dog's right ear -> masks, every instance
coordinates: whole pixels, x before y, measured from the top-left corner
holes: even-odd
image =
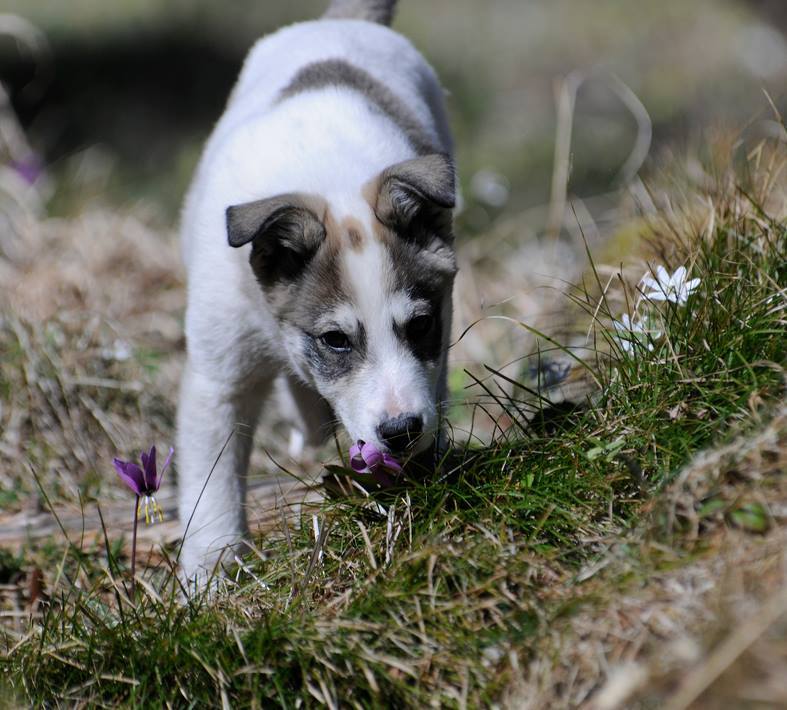
[[[443,154],[432,154],[404,161],[388,168],[379,176],[379,192],[374,210],[377,217],[383,224],[405,230],[416,218],[442,213],[450,215],[450,211],[455,205],[455,169],[449,157]]]
[[[325,229],[317,214],[316,205],[307,196],[298,194],[286,194],[228,207],[226,211],[226,221],[229,246],[237,248],[252,241],[251,265],[262,285],[268,285],[277,280],[294,278],[303,270],[317,250],[325,237]]]

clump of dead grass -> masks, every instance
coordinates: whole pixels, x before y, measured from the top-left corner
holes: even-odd
[[[0,256],[4,285],[0,295],[0,467],[4,483],[6,512],[37,498],[37,486],[30,471],[35,471],[55,499],[72,502],[96,493],[106,464],[115,453],[128,451],[144,442],[169,440],[173,422],[174,363],[182,346],[180,319],[183,307],[183,283],[173,237],[155,232],[133,218],[98,209],[73,220],[19,218]]]
[[[594,600],[577,614],[556,624],[542,638],[529,668],[520,670],[505,694],[510,707],[549,708],[557,705],[575,707],[587,702],[593,708],[658,707],[685,708],[711,686],[730,673],[735,676],[737,663],[760,665],[754,676],[759,690],[752,696],[752,682],[741,684],[725,700],[766,698],[777,704],[787,698],[780,683],[787,666],[772,657],[758,664],[752,657],[740,660],[787,612],[784,602],[787,574],[785,563],[787,480],[787,408],[783,405],[759,431],[739,437],[723,447],[699,452],[653,504],[653,509],[640,525],[607,541],[607,547],[581,570],[576,579],[583,587],[583,595]],[[768,524],[764,529],[736,515],[753,499],[761,503]],[[778,632],[761,642],[768,647],[784,643]],[[711,511],[710,500],[725,502]],[[676,527],[676,520],[691,523]]]

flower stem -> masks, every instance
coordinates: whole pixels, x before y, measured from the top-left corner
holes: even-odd
[[[132,543],[131,556],[131,595],[132,601],[135,601],[136,581],[135,575],[136,569],[136,557],[137,537],[138,519],[139,503],[140,497],[136,494],[134,509],[134,517]]]

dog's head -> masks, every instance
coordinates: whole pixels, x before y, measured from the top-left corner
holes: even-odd
[[[453,248],[452,214],[455,198],[454,169],[447,156],[429,155],[391,166],[364,187],[362,194],[340,206],[314,195],[287,194],[227,208],[228,243],[235,248],[251,242],[250,265],[278,322],[291,365],[303,379],[312,383],[332,407],[353,440],[360,439],[397,453],[420,452],[432,443],[437,429],[440,400],[444,395],[445,362],[451,318],[451,295],[456,266]]]

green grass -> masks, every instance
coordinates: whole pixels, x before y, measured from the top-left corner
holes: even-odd
[[[134,604],[126,593],[127,560],[74,545],[38,551],[40,565],[49,571],[50,597],[28,629],[4,632],[3,684],[19,702],[55,705],[217,706],[315,705],[425,707],[430,703],[477,706],[498,701],[553,628],[600,601],[598,586],[583,582],[583,573],[612,539],[622,543],[633,566],[606,575],[607,595],[646,583],[647,575],[700,557],[704,546],[676,546],[668,553],[641,545],[636,532],[646,519],[658,522],[660,498],[678,470],[698,451],[760,428],[784,395],[787,227],[766,215],[765,195],[749,197],[727,187],[711,194],[715,218],[711,233],[692,227],[690,200],[684,216],[654,221],[647,234],[653,264],[686,265],[702,282],[685,306],[649,306],[664,337],[628,356],[612,332],[611,320],[637,299],[636,282],[622,277],[606,285],[593,269],[569,298],[587,312],[595,355],[582,364],[602,386],[580,407],[544,421],[544,409],[525,382],[498,396],[492,377],[478,398],[496,398],[513,424],[488,448],[464,448],[436,478],[379,496],[386,515],[372,508],[366,498],[326,501],[317,512],[323,535],[316,544],[308,515],[299,529],[257,540],[265,559],[253,559],[215,595],[182,602],[165,564],[143,573],[148,582]],[[757,534],[767,527],[763,511],[744,498],[713,504],[713,496],[692,502],[701,518],[721,512],[731,524]],[[555,354],[553,345],[542,341],[541,358]],[[681,536],[680,519],[669,534]],[[664,528],[653,534],[667,540]]]

